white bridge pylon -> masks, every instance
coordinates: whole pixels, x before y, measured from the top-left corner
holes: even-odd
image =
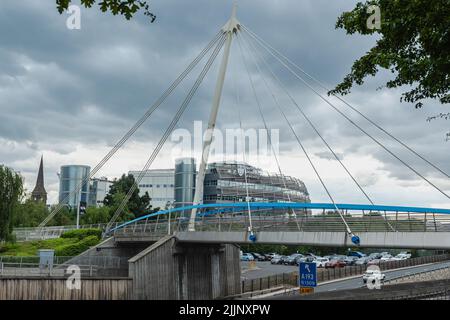
[[[230,50],[233,36],[240,28],[240,24],[236,17],[236,12],[237,6],[234,2],[231,17],[227,23],[221,29],[224,34],[226,34],[226,40],[222,59],[216,84],[208,125],[203,143],[201,160],[198,173],[196,179],[195,192],[193,201],[193,205],[199,205],[203,198],[203,185],[206,167],[208,160],[215,127],[220,104],[229,57]],[[188,227],[188,231],[195,231],[195,220],[197,213],[197,207],[192,209]]]

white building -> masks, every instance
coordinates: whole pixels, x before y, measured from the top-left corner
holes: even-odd
[[[147,191],[151,199],[151,204],[153,208],[158,208],[165,209],[167,202],[174,202],[174,169],[155,169],[151,170],[147,170],[144,176],[138,185],[139,189],[139,196],[143,196]],[[137,178],[142,171],[129,171],[128,174],[130,174]]]

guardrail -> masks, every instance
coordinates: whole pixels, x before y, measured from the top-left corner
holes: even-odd
[[[0,262],[0,276],[54,276],[64,276],[69,265],[65,264],[55,265],[51,268],[45,267],[41,267],[39,263],[23,263],[19,264],[15,263],[8,263]],[[88,277],[96,276],[99,269],[97,266],[89,265],[77,265],[80,271],[80,275],[84,277],[90,276]]]
[[[406,274],[407,275],[401,275],[384,281],[383,284],[385,285],[392,284],[392,282],[405,279],[410,280],[415,277],[419,276],[423,274],[436,272],[437,271],[441,271],[446,269],[450,269],[450,266],[445,266],[431,270],[426,270],[418,271]]]
[[[298,286],[298,272],[291,272],[254,279],[242,280],[241,283],[242,293],[270,289],[270,288],[283,285]],[[333,268],[327,269],[321,268],[317,270],[317,280],[319,283],[329,281],[360,275],[362,275],[367,269],[367,265],[361,265],[357,266],[348,266],[340,268]],[[411,258],[406,260],[382,262],[378,265],[381,270],[389,270],[412,266],[422,265],[423,264],[440,262],[450,260],[450,254],[446,254],[442,255],[437,255]]]

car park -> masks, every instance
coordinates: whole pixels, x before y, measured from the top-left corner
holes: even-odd
[[[336,259],[334,259],[326,263],[325,264],[325,268],[329,268],[344,267],[346,266],[346,263],[342,260]]]
[[[257,261],[264,261],[267,259],[264,256],[258,253],[254,252],[253,252],[249,254],[253,255],[254,259]]]
[[[344,259],[344,263],[345,262],[347,266],[351,266],[356,264],[356,261],[359,259],[358,256],[348,256]]]
[[[293,254],[289,256],[284,260],[284,264],[287,265],[296,265],[297,260],[295,259],[300,258],[304,256],[301,254]]]
[[[312,262],[315,262],[318,269],[319,268],[325,268],[325,264],[330,261],[328,260],[330,259],[322,257],[318,257]]]
[[[355,261],[355,265],[367,265],[372,259],[369,257],[363,257],[361,258],[360,258]]]
[[[363,275],[363,281],[365,285],[368,281],[375,281],[380,280],[378,281],[382,282],[385,280],[386,276],[380,270],[374,269],[368,269]]]
[[[274,255],[271,260],[270,259],[271,264],[280,264],[279,262],[282,256],[280,255]]]
[[[267,261],[271,261],[274,256],[278,256],[278,254],[274,253],[267,253],[269,254],[264,254],[264,257],[265,255]]]
[[[240,258],[241,261],[253,261],[255,260],[253,255],[249,253],[243,253]]]
[[[357,258],[361,258],[366,256],[367,255],[363,253],[358,251],[349,251],[348,254],[348,256],[357,257]]]
[[[370,261],[366,264],[369,266],[370,265],[378,265],[382,262],[381,259],[374,259]]]
[[[311,256],[303,256],[301,257],[297,257],[296,259],[296,263],[294,264],[299,265],[300,263],[309,262],[314,262],[315,258]]]

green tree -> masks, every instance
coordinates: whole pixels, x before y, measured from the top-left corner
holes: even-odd
[[[376,45],[354,63],[350,72],[337,87],[328,93],[333,94],[348,94],[353,86],[363,84],[366,77],[376,75],[380,68],[390,70],[396,77],[385,84],[386,88],[395,88],[403,86],[410,86],[411,90],[404,92],[400,100],[415,103],[416,108],[422,107],[424,99],[431,98],[438,99],[443,104],[450,103],[450,4],[448,0],[369,0],[362,3],[358,3],[352,11],[343,13],[337,20],[336,28],[346,29],[347,34],[379,35]],[[368,28],[367,21],[371,21],[374,11],[369,7],[374,5],[379,7],[381,15],[381,28]]]
[[[80,223],[84,225],[93,224],[108,223],[111,218],[111,208],[104,206],[100,207],[88,207],[85,214],[81,216],[80,221]]]
[[[20,201],[23,195],[23,180],[21,176],[12,170],[2,165],[0,167],[0,241],[7,241],[11,240],[12,228],[13,213]]]
[[[46,205],[42,202],[36,202],[31,199],[27,199],[24,203],[19,203],[16,207],[14,211],[13,218],[13,227],[37,227],[45,218],[49,213]]]
[[[115,211],[123,200],[132,187],[135,183],[135,179],[133,175],[130,174],[128,175],[123,174],[121,178],[115,181],[111,186],[109,191],[104,200],[104,205],[110,207],[111,211]],[[134,218],[151,213],[155,211],[150,204],[151,199],[147,192],[143,195],[139,197],[139,188],[136,188],[133,193],[128,202],[126,208],[124,208],[124,214],[128,213],[128,216],[124,216],[121,218],[125,219],[128,217]]]
[[[82,5],[87,8],[91,8],[94,4],[98,3],[99,8],[103,13],[108,11],[115,15],[119,14],[123,16],[128,20],[132,18],[137,11],[143,11],[146,16],[150,18],[151,23],[155,22],[156,17],[150,10],[149,6],[148,1],[140,0],[99,0],[101,1],[93,0],[81,0]],[[73,0],[56,0],[57,10],[61,14],[70,6]]]

